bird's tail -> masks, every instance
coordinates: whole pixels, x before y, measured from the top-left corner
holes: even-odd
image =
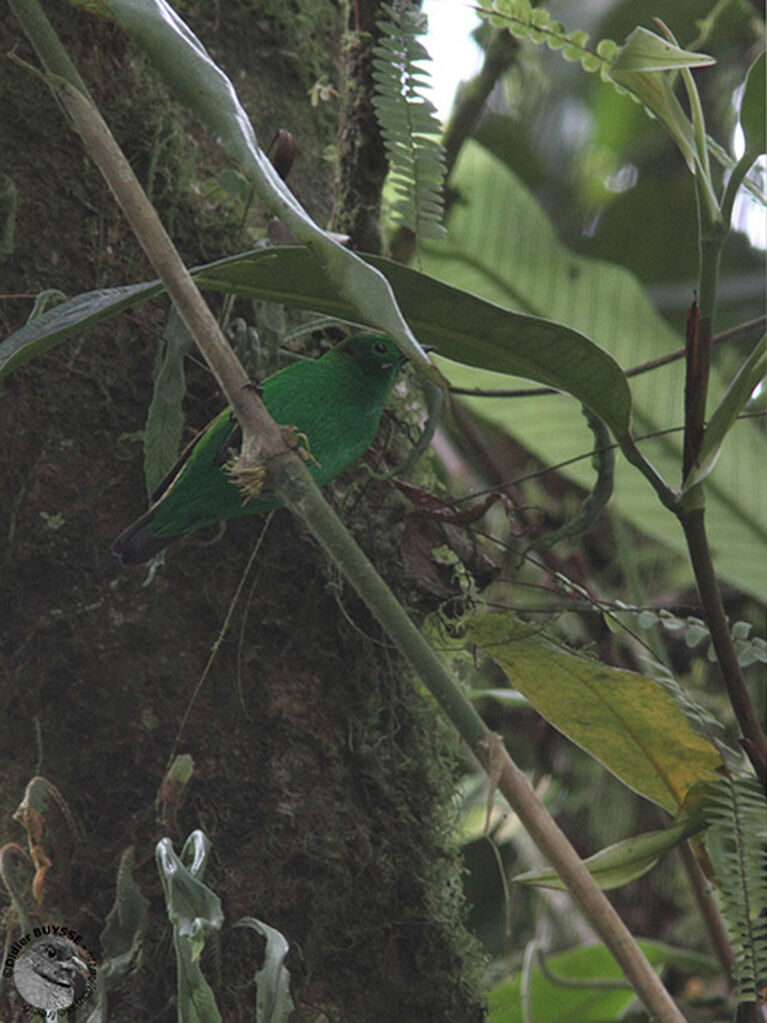
[[[120,560],[123,566],[138,565],[150,559],[170,543],[173,537],[160,537],[151,529],[154,511],[150,509],[121,533],[112,545],[112,551]]]

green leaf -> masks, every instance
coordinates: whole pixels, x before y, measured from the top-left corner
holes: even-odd
[[[735,955],[735,974],[739,988],[739,1001],[758,1001],[767,983],[767,922],[763,911],[767,901],[767,876],[764,851],[767,840],[767,798],[763,788],[753,776],[741,777],[723,776],[707,787],[705,809],[710,825],[705,834],[705,847],[714,871],[722,909]]]
[[[281,932],[252,917],[244,917],[237,921],[234,926],[250,928],[266,938],[266,946],[263,968],[255,973],[255,981],[257,993],[256,1023],[287,1023],[294,1006],[290,991],[290,974],[284,964],[289,951],[289,944]]]
[[[144,435],[145,480],[148,494],[153,494],[157,486],[176,462],[183,433],[184,419],[182,404],[186,391],[184,364],[185,356],[191,349],[193,340],[175,308],[171,307],[167,325],[164,335],[165,349],[158,363],[154,380],[153,393],[148,412]]]
[[[661,856],[691,835],[701,830],[703,822],[687,818],[664,829],[649,832],[617,842],[594,854],[583,861],[601,889],[610,890],[624,885],[644,875],[655,866]],[[546,869],[530,871],[514,876],[513,881],[540,887],[567,890],[567,887],[555,871]]]
[[[177,856],[169,839],[162,839],[156,846],[156,857],[165,895],[169,919],[178,935],[193,942],[195,946],[195,958],[199,957],[206,934],[219,930],[223,922],[223,914],[219,898],[204,884],[198,875],[202,875],[207,857],[207,840],[201,831],[194,831],[183,847],[181,859]],[[187,867],[182,860],[187,860]]]
[[[381,257],[367,257],[388,278],[421,341],[437,345],[441,355],[477,367],[513,374],[569,392],[596,412],[618,435],[627,433],[631,417],[630,393],[623,373],[611,357],[577,331],[541,318],[512,312]],[[221,260],[192,271],[200,288],[266,300],[353,320],[356,310],[329,289],[322,270],[304,248],[292,247],[263,250]],[[6,351],[26,361],[33,355],[136,303],[161,292],[162,288],[155,282],[81,296],[57,307],[0,344],[0,374]]]
[[[135,861],[133,847],[129,847],[123,853],[118,871],[116,896],[114,904],[108,916],[100,938],[101,946],[105,958],[113,959],[133,950],[148,924],[148,913],[149,903],[134,880],[133,871]]]
[[[513,686],[525,695],[544,718],[634,790],[673,813],[679,810],[693,785],[711,776],[722,763],[714,745],[694,731],[671,696],[651,678],[605,665],[565,651],[541,636],[539,627],[520,622],[510,614],[476,615],[467,620],[466,638],[483,650],[506,674]]]
[[[765,206],[765,198],[763,194],[746,175],[756,159],[765,152],[766,145],[765,141],[767,110],[767,99],[765,95],[765,55],[763,51],[752,65],[747,75],[740,107],[740,121],[744,136],[745,145],[743,154],[733,167],[728,153],[718,153],[712,149],[716,156],[722,157],[730,172],[722,202],[722,212],[724,223],[729,224],[735,199],[741,185],[745,184],[761,205]]]
[[[163,292],[162,286],[156,281],[83,293],[56,306],[29,321],[0,344],[0,379],[37,356],[41,355],[59,343],[80,333],[101,321]]]
[[[441,129],[433,104],[419,93],[421,89],[430,84],[429,71],[418,64],[430,61],[429,54],[415,37],[426,31],[426,20],[417,10],[383,3],[381,7],[383,15],[377,22],[378,36],[373,56],[374,106],[386,147],[389,166],[389,182],[399,197],[392,205],[393,219],[413,231],[417,238],[445,236],[442,221],[442,191],[445,175],[444,150],[440,141]]]
[[[611,76],[616,72],[633,72],[674,70],[686,67],[708,66],[715,63],[715,59],[707,54],[688,51],[684,50],[660,36],[638,25],[632,32],[611,65]]]
[[[635,997],[631,989],[611,990],[595,986],[565,987],[546,977],[537,963],[531,971],[530,991],[534,1023],[601,1023],[618,1020]],[[596,944],[559,953],[546,958],[546,968],[554,975],[586,986],[591,979],[597,985],[611,981],[622,981],[623,974],[604,945]],[[686,972],[705,977],[717,977],[720,971],[717,963],[707,956],[641,939],[638,943],[652,966],[673,965]],[[527,1023],[529,1016],[525,1016],[522,1004],[520,974],[493,987],[489,995],[490,1011],[489,1023]]]
[[[156,845],[156,858],[165,896],[167,913],[173,927],[173,937],[177,966],[178,1018],[186,1023],[220,1023],[221,1019],[212,991],[200,970],[199,959],[207,938],[223,925],[223,914],[219,898],[201,881],[208,854],[208,842],[202,832],[194,831],[183,846],[181,857],[177,856],[169,839],[163,839]]]
[[[661,122],[677,143],[691,172],[696,175],[713,218],[718,216],[719,209],[710,176],[705,140],[705,132],[695,86],[688,68],[715,63],[714,59],[705,54],[684,51],[672,42],[638,26],[631,34],[610,66],[608,78],[630,91]],[[693,110],[694,124],[688,119],[673,92],[672,82],[664,72],[679,69],[686,76],[685,83]],[[701,141],[696,145],[696,127]]]
[[[687,491],[698,484],[711,473],[719,456],[725,438],[757,386],[763,381],[767,372],[767,333],[761,339],[740,368],[713,414],[705,430],[702,445],[695,463],[684,483],[683,491]]]
[[[759,155],[764,153],[767,146],[766,142],[767,100],[765,96],[766,83],[765,78],[765,52],[763,51],[750,67],[746,80],[740,111],[740,122],[745,136],[745,152],[751,164]]]
[[[180,789],[186,787],[194,772],[194,761],[190,754],[179,754],[174,759],[165,776],[161,787],[161,791],[170,786]]]
[[[612,81],[626,89],[648,109],[663,125],[675,141],[681,152],[691,173],[695,173],[699,165],[693,127],[675,96],[665,72],[621,69],[619,62],[624,50],[623,49],[610,67],[609,76]]]
[[[451,287],[419,272],[379,257],[367,257],[389,280],[405,313],[421,341],[437,345],[441,357],[501,373],[512,373],[571,393],[598,414],[618,434],[625,434],[630,426],[631,409],[628,385],[621,370],[605,352],[577,331],[546,319],[505,310],[470,293]],[[291,248],[262,251],[209,264],[197,279],[201,287],[303,306],[342,318],[350,318],[354,311],[327,290],[321,273],[305,251]]]
[[[102,964],[99,971],[99,986],[111,987],[116,980],[128,973],[131,967],[136,961],[142,936],[148,925],[148,913],[149,903],[133,877],[134,861],[134,847],[129,847],[122,855],[118,871],[115,902],[107,917],[100,939],[102,954]]]

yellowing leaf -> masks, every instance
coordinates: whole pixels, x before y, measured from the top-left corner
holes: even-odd
[[[467,638],[487,653],[506,674],[513,686],[525,695],[543,717],[635,791],[674,813],[680,808],[692,785],[712,775],[722,762],[713,744],[694,731],[671,696],[654,680],[640,674],[610,667],[568,652],[542,637],[538,628],[503,614],[474,616],[467,626]]]

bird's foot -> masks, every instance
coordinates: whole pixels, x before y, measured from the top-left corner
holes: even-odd
[[[258,497],[263,489],[267,473],[266,467],[260,465],[244,468],[239,465],[239,458],[232,457],[224,467],[224,471],[237,486],[240,492],[242,500],[245,504]]]
[[[309,440],[306,434],[301,432],[293,425],[289,425],[280,427],[286,444],[298,454],[304,462],[312,462],[317,468],[321,468],[321,464],[311,452]]]
[[[260,397],[262,397],[264,393],[264,389],[258,378],[251,376],[246,384],[243,385],[243,389],[253,391]]]

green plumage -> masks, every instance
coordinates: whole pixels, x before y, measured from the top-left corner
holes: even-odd
[[[264,380],[262,401],[277,423],[294,426],[307,440],[312,459],[306,464],[318,485],[323,486],[359,460],[374,439],[386,399],[406,358],[386,335],[362,333],[346,339],[319,359],[298,362]],[[125,565],[137,564],[149,559],[176,537],[221,521],[245,515],[264,513],[281,505],[277,498],[263,497],[243,503],[241,492],[226,471],[226,464],[239,449],[241,438],[239,428],[230,406],[223,410],[183,453],[180,460],[155,493],[149,510],[119,536],[112,548]]]

